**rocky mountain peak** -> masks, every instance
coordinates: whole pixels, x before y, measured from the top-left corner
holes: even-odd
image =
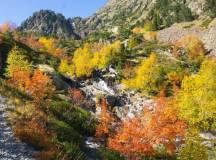
[[[54,11],[48,10],[41,10],[37,12],[36,12],[26,20],[23,22],[19,28],[19,30],[26,32],[35,32],[44,35],[53,35],[59,37],[72,37],[77,38],[78,36],[73,32],[73,28],[70,23],[70,21],[66,19],[63,15],[59,13],[55,13]]]

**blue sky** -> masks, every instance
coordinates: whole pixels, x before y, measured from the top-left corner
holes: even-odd
[[[18,25],[24,20],[31,15],[32,15],[32,13],[41,9],[50,9],[63,14],[66,17],[71,17],[78,16],[85,17],[89,16],[106,3],[107,0],[0,0],[0,23],[2,23],[6,21],[9,21],[17,24]]]

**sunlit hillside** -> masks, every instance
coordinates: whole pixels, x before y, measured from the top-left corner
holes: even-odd
[[[69,18],[55,11],[42,9],[34,13],[19,25],[8,22],[0,24],[0,160],[216,160],[216,154],[216,4],[216,0],[108,0],[106,4],[91,16],[86,18],[76,17]]]

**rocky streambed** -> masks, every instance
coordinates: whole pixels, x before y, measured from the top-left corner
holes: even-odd
[[[5,102],[5,97],[4,99],[1,95],[0,98],[0,160],[34,160],[34,158],[32,158],[32,156],[35,151],[30,147],[25,144],[20,142],[19,140],[15,138],[11,128],[7,123],[6,120],[7,115],[6,112],[5,112],[8,107]]]
[[[144,107],[148,107],[151,110],[153,110],[155,106],[155,102],[151,99],[140,93],[136,91],[132,91],[125,89],[125,87],[116,80],[117,78],[117,73],[111,68],[109,68],[109,69],[98,74],[96,79],[89,79],[82,82],[80,82],[81,87],[78,89],[81,89],[85,94],[87,98],[88,99],[95,102],[96,104],[96,99],[101,96],[105,98],[107,102],[107,105],[110,109],[110,111],[113,111],[118,118],[122,120],[126,119],[127,118],[132,118],[139,114],[141,114],[144,108]],[[100,115],[100,108],[96,108],[96,115]]]

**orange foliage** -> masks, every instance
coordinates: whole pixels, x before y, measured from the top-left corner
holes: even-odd
[[[136,34],[140,34],[144,33],[144,29],[143,28],[135,27],[136,28],[132,29],[132,33]]]
[[[10,23],[8,22],[4,22],[4,23],[0,25],[0,32],[4,33],[12,31],[15,27]]]
[[[29,144],[37,149],[43,150],[50,149],[52,146],[51,140],[49,138],[51,135],[47,133],[45,128],[40,124],[34,120],[32,120],[21,124],[17,123],[14,129],[15,136],[19,137],[20,140]]]
[[[99,138],[103,136],[107,136],[109,134],[109,130],[110,126],[114,119],[110,113],[108,111],[106,101],[105,99],[102,99],[100,104],[101,106],[101,112],[100,116],[99,120],[100,118],[100,123],[97,125],[96,130],[96,137]]]
[[[163,96],[157,100],[157,104],[154,113],[146,108],[142,116],[127,120],[119,127],[115,136],[108,139],[108,146],[110,149],[114,149],[127,156],[128,159],[139,159],[139,155],[149,156],[153,156],[157,154],[157,148],[159,145],[163,145],[169,155],[175,154],[176,148],[175,143],[176,137],[180,138],[184,136],[186,126],[183,122],[178,119],[177,114],[177,109],[169,102]]]
[[[60,58],[67,58],[67,57],[64,50],[60,48],[56,48],[54,51],[53,56]]]
[[[17,68],[18,69],[15,69],[12,73],[11,77],[8,81],[11,85],[22,91],[25,91],[26,87],[26,82],[29,82],[30,78],[30,72],[26,70],[22,70]]]
[[[39,40],[36,40],[35,36],[32,34],[26,38],[25,43],[27,45],[32,48],[36,50],[40,50],[43,46],[37,41]]]
[[[47,75],[43,74],[43,72],[38,69],[36,69],[33,74],[33,75],[30,80],[30,81],[26,83],[26,87],[27,93],[34,97],[34,99],[38,102],[44,98],[49,96],[54,91],[54,87],[50,79]]]
[[[47,75],[44,74],[38,69],[35,70],[32,76],[31,75],[28,71],[16,69],[12,74],[12,77],[10,78],[8,82],[13,86],[20,90],[25,92],[30,95],[34,97],[35,102],[38,102],[44,98],[47,97],[52,94],[55,88],[54,87],[50,79]]]
[[[190,35],[186,36],[182,38],[174,44],[178,47],[180,47],[185,48],[188,53],[188,57],[191,59],[202,58],[203,55],[204,57],[205,52],[205,48],[203,42],[197,37],[193,35]]]
[[[157,39],[157,33],[152,31],[149,31],[144,34],[144,39],[148,41],[156,41]]]

